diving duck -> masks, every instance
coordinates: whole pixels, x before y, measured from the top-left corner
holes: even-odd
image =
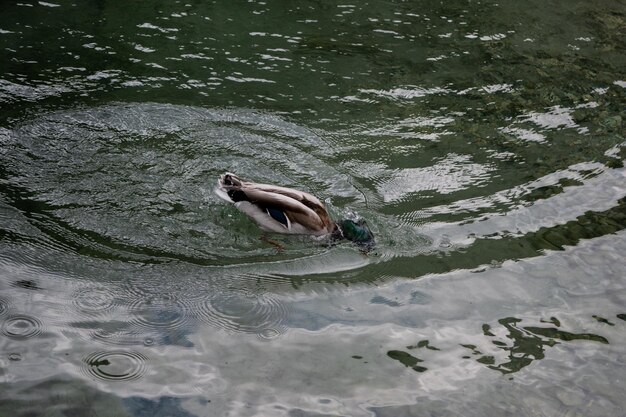
[[[219,178],[217,187],[215,191],[218,196],[227,201],[234,204],[237,209],[248,216],[258,224],[262,230],[276,233],[321,236],[330,236],[331,240],[347,239],[355,243],[364,251],[369,251],[374,247],[375,241],[372,233],[363,219],[352,220],[346,219],[335,222],[330,217],[325,207],[318,198],[308,193],[294,189],[278,186],[245,181],[233,173],[225,173]]]

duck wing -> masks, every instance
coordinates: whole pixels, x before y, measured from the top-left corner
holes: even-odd
[[[314,196],[308,193],[285,187],[250,182],[242,180],[233,174],[225,174],[219,179],[217,193],[225,200],[235,203],[237,208],[255,220],[260,225],[268,230],[285,233],[310,234],[326,234],[332,232],[335,226],[322,203]]]

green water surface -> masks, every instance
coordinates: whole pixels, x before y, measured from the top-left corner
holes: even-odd
[[[623,388],[626,377],[626,141],[626,3],[622,1],[379,1],[357,2],[289,1],[228,1],[10,0],[0,5],[0,416],[483,416],[626,416]],[[255,181],[303,189],[321,198],[334,218],[362,216],[376,235],[377,249],[365,255],[348,242],[334,245],[304,237],[270,236],[285,248],[273,246],[253,222],[214,194],[217,177],[228,170]]]

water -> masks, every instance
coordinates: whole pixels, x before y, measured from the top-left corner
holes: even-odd
[[[0,27],[0,415],[199,416],[615,416],[626,415],[623,395],[626,331],[626,184],[624,2],[403,2],[335,3],[207,2],[23,1],[3,4]],[[261,230],[212,192],[218,175],[228,170],[257,181],[299,188],[320,196],[336,219],[356,213],[368,220],[377,240],[377,249],[366,256],[349,243],[331,246],[302,237],[276,237],[284,251],[261,240]]]

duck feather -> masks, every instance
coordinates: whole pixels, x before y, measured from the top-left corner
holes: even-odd
[[[242,212],[247,215],[262,228],[271,232],[297,234],[324,235],[332,233],[336,228],[335,222],[332,221],[324,205],[314,196],[305,192],[285,187],[246,181],[231,173],[226,173],[219,178],[216,193],[223,199],[234,204]]]

